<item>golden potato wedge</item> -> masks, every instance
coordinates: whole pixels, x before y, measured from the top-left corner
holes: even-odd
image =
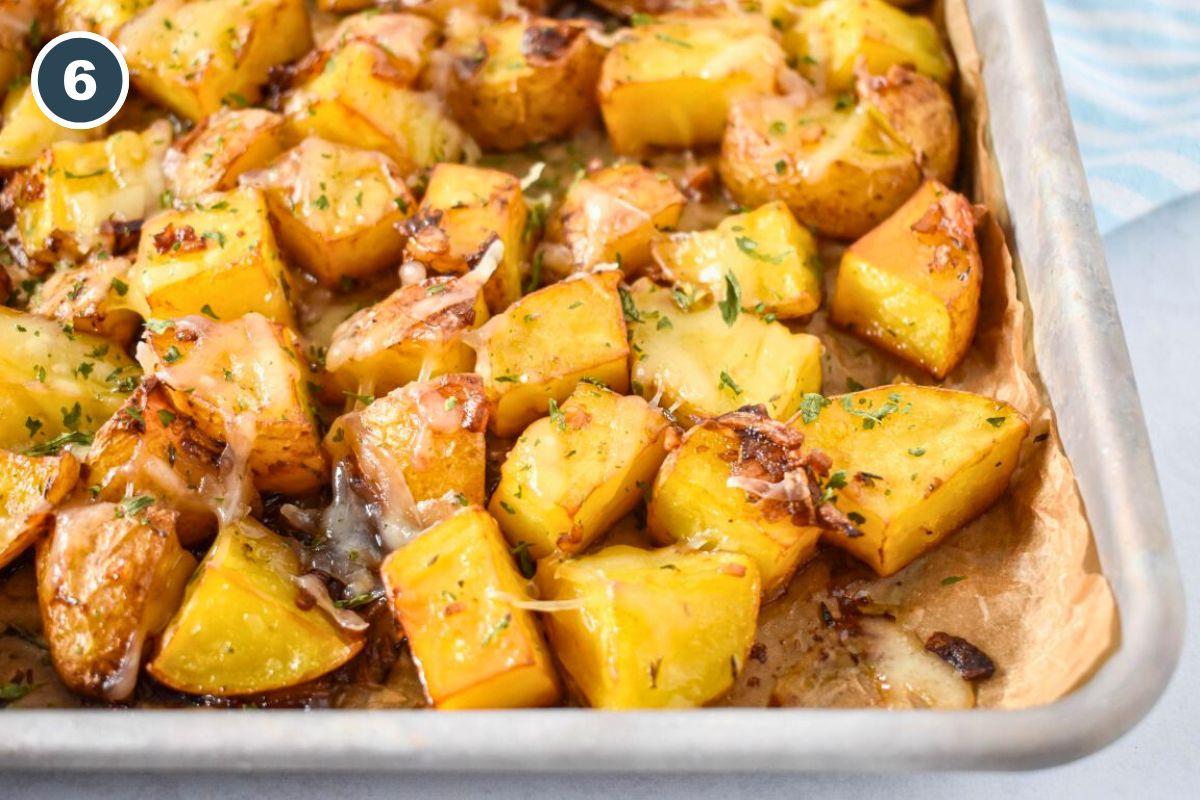
[[[586,557],[558,562],[552,559],[540,563],[535,578],[544,598],[568,606],[546,615],[547,631],[556,656],[592,707],[606,709],[681,708],[700,706],[721,696],[734,682],[753,644],[760,599],[760,579],[754,560],[742,554],[669,548],[648,551],[626,546],[613,546]]]
[[[53,262],[63,258],[77,260],[96,249],[112,250],[119,224],[137,222],[158,211],[164,187],[161,161],[173,135],[169,123],[160,120],[141,133],[123,130],[103,140],[83,143],[61,142],[49,146],[31,168],[18,174],[6,188],[0,205],[12,206],[19,236],[26,253],[40,261]]]
[[[715,230],[658,235],[652,243],[652,256],[664,275],[690,297],[702,290],[719,302],[727,302],[772,318],[790,318],[808,315],[820,307],[823,268],[817,252],[816,241],[806,229],[799,225],[785,204],[775,201],[752,211],[726,217]]]
[[[736,312],[733,306],[696,308],[685,294],[658,287],[645,278],[635,283],[629,293],[631,309],[627,315],[632,351],[632,391],[648,398],[658,397],[680,423],[688,427],[694,418],[714,416],[748,405],[763,404],[774,419],[785,419],[798,409],[805,393],[820,391],[823,346],[817,336],[791,332],[779,322],[767,322],[753,314]]]
[[[623,394],[629,387],[628,361],[629,349],[618,286],[622,277],[617,270],[598,274],[584,274],[531,293],[488,322],[472,337],[477,356],[476,369],[495,404],[490,430],[498,436],[511,437],[521,432],[532,421],[546,415],[550,402],[563,403],[582,379],[593,379]]]
[[[362,633],[339,624],[329,612],[334,610],[327,596],[314,598],[308,582],[300,583],[302,568],[296,553],[286,540],[248,517],[237,524],[224,526],[188,586],[182,606],[164,631],[159,649],[147,669],[156,680],[179,691],[200,695],[231,696],[265,692],[309,682],[345,664],[363,648]]]
[[[649,147],[690,148],[720,142],[731,105],[739,99],[776,94],[777,76],[784,67],[786,55],[774,37],[770,23],[762,16],[734,13],[665,17],[624,31],[605,59],[598,88],[600,106],[613,149],[619,154],[642,155]]]
[[[625,397],[595,384],[581,382],[563,405],[551,404],[551,416],[532,423],[521,436],[503,463],[500,481],[488,505],[512,546],[525,545],[532,556],[541,559],[557,551],[571,556],[584,550],[640,502],[666,454],[665,441],[671,426],[663,414],[640,397]]]
[[[279,114],[261,109],[233,109],[225,108],[203,119],[187,134],[176,141],[164,156],[163,168],[169,190],[179,199],[191,199],[209,192],[232,190],[237,187],[239,176],[246,171],[260,167],[268,163],[286,148],[284,118]]]
[[[404,173],[408,174],[443,161],[456,161],[460,156],[465,136],[459,127],[448,117],[436,95],[413,89],[411,71],[395,68],[385,51],[365,40],[351,39],[333,53],[322,53],[314,61],[306,78],[285,100],[284,111],[295,138],[313,135],[332,141],[381,152],[393,159]]]
[[[978,314],[983,269],[974,231],[976,221],[970,201],[933,180],[927,182],[895,214],[844,252],[830,306],[830,319],[864,338],[943,379],[958,363],[971,346]]]
[[[271,68],[292,61],[307,52],[313,44],[305,0],[159,0],[123,26],[116,39],[128,62],[131,80],[140,91],[184,117],[196,122],[226,106],[241,108],[259,102]]]
[[[115,503],[131,497],[149,496],[161,506],[177,514],[173,529],[183,545],[192,546],[201,543],[216,531],[215,498],[219,491],[219,468],[223,448],[220,443],[200,430],[194,421],[180,410],[165,387],[152,375],[137,389],[125,405],[98,430],[87,456],[89,492],[94,499]]]
[[[80,30],[91,31],[111,40],[120,29],[138,14],[154,4],[154,0],[58,0],[55,4],[55,19],[58,30],[62,32]]]
[[[528,212],[518,180],[505,172],[456,164],[440,164],[435,167],[418,211],[407,225],[410,236],[405,249],[406,258],[421,263],[434,272],[461,274],[476,266],[495,241],[503,243],[502,260],[485,287],[484,294],[489,308],[494,314],[502,311],[521,296],[521,265],[525,258],[526,225]]]
[[[502,708],[552,705],[559,699],[559,686],[551,657],[533,613],[521,606],[531,598],[495,521],[479,507],[469,507],[434,527],[388,557],[380,571],[397,620],[403,628],[430,702],[439,709]]]
[[[897,384],[836,397],[816,415],[793,423],[805,436],[807,445],[828,454],[834,467],[825,490],[834,493],[837,506],[864,534],[855,538],[833,533],[827,539],[870,565],[880,575],[892,575],[989,507],[1005,490],[1018,461],[1020,446],[1028,431],[1028,423],[1017,410],[1003,402],[978,395],[934,387]]]
[[[470,372],[475,363],[475,352],[461,339],[464,333],[483,324],[489,318],[481,287],[470,277],[439,276],[400,288],[383,300],[354,314],[335,329],[324,365],[345,390],[362,394],[383,394],[413,381],[454,373]]]
[[[74,332],[70,327],[38,316],[0,307],[0,447],[22,450],[49,442],[64,433],[75,433],[82,442],[117,410],[137,385],[141,372],[137,364],[111,343],[92,334]]]
[[[744,100],[733,107],[722,145],[719,170],[726,188],[741,205],[753,207],[778,199],[786,203],[801,223],[821,234],[841,238],[860,237],[899,207],[918,187],[922,178],[913,151],[894,133],[878,111],[863,103],[857,106],[846,96],[811,99],[801,95]]]
[[[545,240],[552,245],[561,245],[565,252],[556,258],[552,247],[546,250],[546,270],[557,277],[576,270],[585,270],[599,264],[616,263],[631,275],[650,261],[650,243],[657,231],[673,228],[680,218],[687,200],[668,176],[636,164],[621,164],[598,170],[571,185],[560,206],[547,221]]]
[[[363,41],[373,44],[386,55],[391,66],[400,73],[399,78],[407,84],[415,84],[425,69],[439,38],[437,25],[430,19],[412,14],[380,13],[375,9],[366,13],[353,15],[343,19],[321,49],[333,53],[350,41]]]
[[[814,555],[821,535],[813,505],[809,502],[810,472],[801,446],[803,439],[781,422],[769,419],[760,409],[735,412],[693,427],[683,438],[681,445],[668,456],[654,484],[647,515],[647,529],[659,544],[678,544],[696,549],[738,552],[753,558],[759,569],[764,597],[768,599],[785,589],[797,569]]]
[[[14,169],[32,166],[46,148],[57,142],[84,142],[94,138],[95,131],[69,129],[58,125],[45,116],[37,105],[30,87],[26,84],[9,90],[0,109],[0,169]],[[22,62],[20,69],[27,69]]]
[[[68,496],[78,481],[80,470],[79,461],[68,451],[56,455],[36,456],[22,455],[6,449],[0,449],[0,569],[8,565],[53,526],[53,518],[50,512]]]
[[[591,21],[510,17],[483,29],[481,38],[470,37],[453,63],[447,97],[450,110],[479,145],[489,150],[513,150],[566,135],[593,120],[597,109],[596,90],[605,50],[588,32],[599,32],[599,26]]]
[[[141,316],[129,307],[127,298],[129,290],[128,275],[131,265],[129,259],[98,253],[78,268],[60,268],[35,291],[29,309],[33,313],[72,327],[74,331],[92,333],[114,342],[119,347],[126,348],[134,338],[141,323]]]
[[[290,278],[270,224],[266,202],[260,190],[241,187],[229,192],[202,195],[187,209],[165,211],[148,220],[143,226],[136,263],[130,275],[131,302],[146,318],[171,319],[201,313],[214,319],[229,320],[254,312],[288,325],[293,319],[289,298],[292,290]]]
[[[196,568],[196,559],[179,545],[175,532],[175,513],[153,505],[150,497],[133,497],[123,503],[97,503],[58,512],[52,535],[37,547],[38,593],[45,637],[58,674],[71,690],[110,702],[127,700],[135,689],[149,639],[159,634],[179,607],[187,583]]]
[[[957,169],[959,146],[959,127],[953,99],[943,87],[932,79],[906,66],[895,65],[879,77],[860,72],[856,85],[859,100],[878,110],[891,126],[896,135],[910,147],[925,174],[944,183],[952,182]]]
[[[299,495],[324,485],[328,477],[310,392],[313,377],[298,338],[291,330],[253,313],[229,322],[218,322],[199,316],[175,321],[156,333],[152,328],[146,338],[147,348],[139,353],[149,370],[170,389],[173,402],[184,413],[193,418],[201,432],[230,446],[235,461],[248,465],[255,487],[262,491]]]
[[[802,14],[794,30],[785,37],[784,42],[806,76],[828,91],[836,92],[854,88],[855,68],[862,61],[871,73],[882,74],[895,64],[909,64],[946,86],[954,75],[954,65],[943,45],[937,29],[929,19],[901,11],[884,0],[827,0]]]
[[[293,261],[312,274],[323,286],[338,287],[347,281],[366,277],[400,261],[405,239],[401,227],[416,205],[396,164],[388,156],[310,137],[291,149],[263,169],[243,175],[240,183],[263,190],[280,242]]]

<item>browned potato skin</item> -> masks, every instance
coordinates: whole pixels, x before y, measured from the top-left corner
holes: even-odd
[[[52,535],[37,545],[38,598],[42,613],[44,634],[57,670],[64,683],[75,692],[117,703],[129,697],[134,690],[147,637],[159,634],[180,603],[186,582],[197,564],[193,556],[180,546],[175,534],[176,513],[152,506],[129,517],[121,505],[98,503],[58,514]]]
[[[593,118],[597,109],[596,88],[605,51],[587,32],[600,30],[591,21],[536,18],[528,20],[511,18],[483,30],[481,39],[452,64],[447,100],[452,113],[484,149],[512,151],[568,134]],[[513,69],[512,39],[520,36],[519,55],[526,69]]]
[[[176,141],[164,156],[163,169],[169,187],[178,198],[189,198],[212,191],[226,191],[236,188],[239,176],[245,171],[262,166],[286,148],[285,121],[282,115],[262,109],[243,109],[223,109],[205,118],[187,134]]]
[[[0,570],[12,561],[43,535],[53,523],[52,510],[68,496],[77,483],[80,473],[80,464],[68,451],[56,456],[33,457],[23,455],[0,449]]]
[[[914,151],[918,165],[926,175],[946,184],[952,184],[957,167],[959,152],[959,125],[952,97],[937,81],[906,66],[893,65],[883,77],[859,73],[856,89],[859,98],[879,110],[902,140]]]
[[[141,323],[141,317],[136,311],[123,307],[121,299],[128,291],[128,273],[132,263],[128,259],[119,257],[101,258],[93,256],[81,268],[60,270],[43,283],[30,306],[30,312],[73,326],[75,331],[94,333],[112,341],[125,349],[133,339]]]

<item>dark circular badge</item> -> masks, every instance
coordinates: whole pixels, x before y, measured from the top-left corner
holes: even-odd
[[[111,119],[121,108],[129,92],[129,71],[123,55],[112,42],[92,32],[69,32],[54,38],[40,52],[34,62],[31,81],[35,101],[44,114],[58,125],[73,129],[88,129],[98,127]]]

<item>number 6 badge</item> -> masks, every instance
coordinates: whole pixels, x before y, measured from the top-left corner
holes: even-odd
[[[51,40],[39,53],[33,65],[31,84],[36,104],[48,118],[62,127],[80,130],[98,127],[113,118],[125,102],[129,89],[129,70],[122,53],[112,42],[94,33],[78,31],[62,34]]]

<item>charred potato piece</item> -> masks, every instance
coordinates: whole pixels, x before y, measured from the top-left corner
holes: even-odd
[[[250,518],[222,528],[187,589],[182,606],[163,632],[160,647],[147,669],[156,680],[176,690],[198,695],[232,696],[261,693],[306,683],[339,668],[363,648],[361,631],[342,626],[333,618],[335,610],[325,591],[308,581],[301,582],[302,565],[288,541]]]
[[[242,107],[259,102],[271,68],[292,61],[307,52],[313,44],[305,0],[159,0],[122,27],[116,38],[128,62],[131,80],[141,92],[188,119],[198,121],[226,106]]]
[[[142,228],[137,259],[130,278],[132,303],[148,318],[171,319],[201,313],[214,319],[230,320],[255,311],[283,324],[292,322],[290,303],[291,281],[271,227],[265,200],[260,190],[241,188],[228,192],[200,196],[187,209],[165,211],[148,220]]]
[[[30,303],[31,312],[71,327],[77,332],[93,333],[111,341],[121,348],[127,348],[135,336],[141,322],[141,316],[128,306],[130,260],[125,258],[107,256],[101,252],[77,268],[59,269],[39,287]]]
[[[150,504],[151,498],[134,497],[120,504],[99,503],[58,512],[52,535],[37,547],[38,591],[45,635],[56,669],[66,685],[74,691],[114,703],[129,699],[135,688],[149,639],[159,634],[180,605],[185,586],[196,567],[196,559],[179,545],[175,532],[175,513]]]
[[[58,0],[55,6],[55,20],[59,31],[84,30],[94,32],[108,39],[114,39],[117,32],[127,23],[144,10],[154,5],[154,0]]]
[[[829,455],[833,470],[826,488],[837,496],[837,507],[851,519],[863,535],[852,538],[838,533],[829,535],[829,542],[850,552],[883,576],[894,574],[957,529],[985,511],[1005,490],[1017,465],[1021,444],[1029,430],[1026,419],[1010,405],[984,396],[933,387],[902,385],[881,387],[833,398],[817,415],[793,423],[805,436],[808,445]]]
[[[596,91],[604,50],[588,33],[600,30],[594,23],[581,20],[526,19],[512,17],[485,28],[477,42],[472,36],[471,49],[459,55],[450,71],[449,106],[457,119],[481,146],[489,150],[517,150],[527,145],[561,137],[588,123],[597,110]]]
[[[374,45],[386,55],[391,66],[399,73],[398,77],[407,84],[416,84],[426,67],[439,38],[436,24],[427,18],[411,14],[378,13],[370,11],[344,18],[323,46],[324,51],[332,53],[351,41],[363,41]]]
[[[691,148],[720,142],[731,105],[739,99],[775,94],[777,76],[784,67],[786,57],[766,19],[751,15],[729,13],[662,18],[624,31],[605,59],[598,88],[601,109],[614,151],[621,154],[642,155],[649,147]]]
[[[928,181],[891,217],[855,243],[844,254],[830,306],[830,319],[873,343],[926,370],[942,379],[962,360],[972,342],[978,313],[983,269],[974,230],[976,221],[970,201],[935,181]]]
[[[0,109],[0,170],[16,169],[32,166],[45,149],[57,142],[85,142],[94,137],[94,131],[76,130],[62,127],[47,118],[37,105],[29,84],[21,87],[10,89]]]
[[[408,640],[430,702],[439,709],[502,708],[544,706],[557,702],[560,692],[552,659],[533,613],[521,605],[530,601],[528,589],[494,520],[479,507],[470,507],[437,525],[388,557],[381,571],[391,606]]]
[[[580,383],[564,404],[551,406],[551,416],[532,423],[517,441],[502,465],[500,482],[488,507],[515,548],[525,545],[532,556],[540,559],[556,551],[569,555],[580,553],[639,503],[666,454],[665,441],[671,426],[663,414],[640,397],[627,397],[590,383]]]
[[[898,138],[905,142],[915,154],[918,166],[929,176],[944,183],[952,182],[957,169],[959,144],[959,127],[953,100],[949,93],[934,80],[907,67],[893,65],[883,77],[860,73],[856,90],[861,101],[878,110],[890,125]]]
[[[627,546],[614,546],[582,558],[563,561],[547,560],[538,565],[536,580],[544,599],[562,602],[565,607],[545,616],[547,629],[555,654],[592,707],[604,709],[682,708],[700,706],[722,695],[732,684],[746,660],[754,639],[761,592],[759,574],[753,558],[735,553],[694,551],[672,548],[649,551]]]
[[[612,271],[598,274],[587,274],[549,286],[522,298],[502,314],[491,319],[475,334],[477,358],[476,369],[495,404],[490,430],[498,436],[511,437],[521,432],[530,422],[546,415],[550,402],[563,403],[582,379],[593,379],[621,393],[627,392],[629,348],[618,287],[621,273]]]
[[[169,188],[178,199],[190,199],[209,192],[232,190],[238,186],[238,176],[247,171],[265,165],[285,149],[284,119],[281,115],[261,109],[222,109],[201,121],[186,135],[175,142],[164,158],[163,167]]]
[[[71,453],[63,451],[60,455],[32,456],[23,455],[0,448],[0,569],[6,566],[43,535],[53,524],[52,510],[65,499],[76,485],[80,472],[79,463]]]

